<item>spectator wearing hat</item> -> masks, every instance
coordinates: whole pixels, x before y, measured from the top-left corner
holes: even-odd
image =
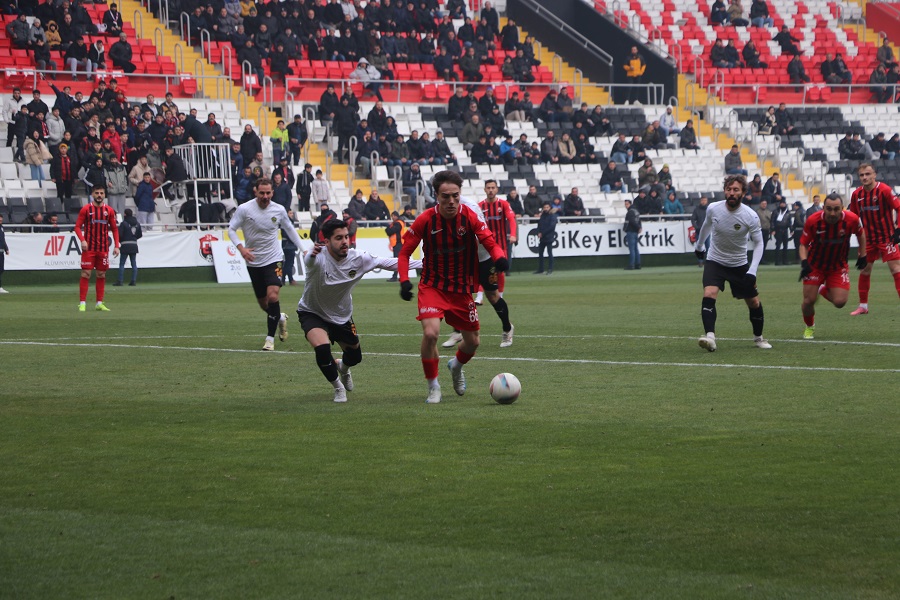
[[[349,79],[361,82],[366,90],[374,94],[379,100],[384,101],[380,91],[381,84],[378,82],[381,78],[381,74],[376,68],[372,66],[366,58],[360,58],[355,69],[348,75]]]

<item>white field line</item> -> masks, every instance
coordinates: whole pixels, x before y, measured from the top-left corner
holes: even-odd
[[[584,364],[614,366],[639,367],[647,366],[656,367],[702,368],[715,369],[746,369],[813,372],[832,372],[886,374],[899,374],[900,369],[856,368],[838,367],[766,365],[720,363],[715,364],[705,363],[647,361],[617,361],[590,359],[564,359],[481,356],[477,360],[484,361]],[[164,350],[199,351],[229,353],[278,354],[296,356],[302,354],[297,352],[270,351],[230,348],[189,347],[173,346],[96,343],[72,343],[21,341],[0,341],[0,345],[21,346],[104,348],[135,349],[145,350],[150,349]],[[420,358],[420,354],[398,353],[365,353],[370,357],[390,357],[415,359]]]
[[[243,334],[239,335],[181,335],[139,336],[65,337],[42,340],[38,338],[0,340],[0,343],[45,341],[50,342],[78,341],[83,340],[154,340],[177,339],[218,339],[238,337],[260,337],[260,334]],[[550,335],[533,335],[516,333],[516,339],[635,339],[668,340],[696,340],[698,336],[674,336],[619,334]],[[860,341],[834,340],[777,339],[769,338],[770,342],[785,343],[797,343],[807,345],[840,345],[900,348],[900,343]],[[406,337],[421,338],[421,333],[361,333],[360,338],[375,337],[402,338]],[[719,341],[746,341],[750,338],[716,337]],[[486,334],[482,332],[481,338],[500,338],[500,334]]]

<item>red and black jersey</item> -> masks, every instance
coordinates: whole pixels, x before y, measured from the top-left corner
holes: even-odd
[[[867,190],[863,187],[857,188],[852,195],[848,210],[859,216],[865,230],[868,243],[877,244],[888,243],[895,229],[895,223],[893,217],[893,212],[900,209],[900,201],[894,195],[891,187],[882,182],[878,182],[872,190]]]
[[[825,272],[846,268],[851,236],[856,235],[861,231],[862,227],[859,217],[853,213],[845,210],[840,220],[834,224],[827,223],[824,217],[824,211],[820,211],[807,218],[801,238],[800,243],[808,248],[808,263],[815,269]]]
[[[92,201],[87,206],[83,207],[80,211],[75,224],[75,232],[80,241],[87,242],[87,251],[104,252],[109,252],[109,236],[112,232],[116,249],[120,246],[114,209],[106,204],[97,207]]]
[[[505,255],[486,225],[470,207],[461,204],[457,215],[452,220],[442,217],[437,206],[420,214],[404,235],[404,243],[400,253],[398,268],[401,282],[408,280],[408,266],[410,257],[419,244],[423,244],[423,270],[420,283],[446,292],[459,293],[471,293],[477,290],[479,276],[478,259],[478,242],[482,244],[495,261]]]
[[[481,201],[479,205],[484,215],[484,218],[495,240],[500,246],[504,253],[508,255],[508,240],[507,236],[517,236],[517,225],[515,215],[507,201],[498,198],[489,203],[486,199]]]

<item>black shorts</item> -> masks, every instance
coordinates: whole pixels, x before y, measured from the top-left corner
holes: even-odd
[[[732,295],[738,299],[750,299],[758,296],[758,291],[754,283],[749,283],[746,276],[750,263],[736,267],[729,267],[713,261],[705,260],[702,282],[704,287],[713,286],[723,290],[727,281],[730,285]]]
[[[359,344],[359,339],[355,324],[352,319],[344,324],[335,324],[327,321],[318,315],[311,312],[298,310],[297,312],[301,327],[306,335],[313,329],[324,329],[328,334],[329,338],[332,343],[338,342],[351,346],[355,346]]]
[[[247,266],[247,269],[256,298],[264,298],[267,294],[267,287],[272,286],[282,286],[282,267],[283,263],[281,261],[267,265],[258,267]]]
[[[496,271],[493,260],[490,259],[479,262],[479,283],[485,291],[495,291],[499,289],[499,276],[500,272]]]

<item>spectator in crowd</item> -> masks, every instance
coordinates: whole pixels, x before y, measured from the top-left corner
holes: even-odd
[[[777,131],[781,135],[797,135],[799,133],[795,128],[793,116],[787,108],[785,103],[782,102],[774,113]]]
[[[799,55],[794,55],[788,64],[787,71],[791,83],[795,84],[802,83],[809,83],[811,80],[806,72],[805,67],[799,57]],[[802,91],[801,86],[795,87],[795,91]]]
[[[325,239],[322,233],[322,228],[325,223],[337,217],[336,213],[330,209],[327,202],[322,202],[320,205],[320,213],[314,220],[310,228],[310,239],[319,244],[324,243]]]
[[[735,144],[725,156],[724,161],[725,175],[741,175],[748,176],[748,171],[743,168],[743,163],[739,147]]]
[[[632,150],[629,146],[624,133],[619,133],[617,139],[614,143],[610,151],[611,160],[621,164],[627,164],[632,162]]]
[[[289,151],[289,135],[284,121],[280,119],[276,123],[276,128],[271,131],[270,136],[270,140],[272,144],[273,163],[279,163],[282,155]]]
[[[768,7],[765,0],[752,0],[749,16],[751,24],[755,27],[774,27],[774,20],[770,17]]]
[[[586,132],[580,131],[574,141],[576,148],[576,157],[575,162],[578,164],[594,164],[598,162],[598,158],[595,152],[594,146],[589,141]]]
[[[781,199],[772,214],[771,224],[775,239],[775,244],[776,256],[775,265],[789,265],[787,254],[788,242],[793,232],[793,228],[791,212],[788,208],[786,200]]]
[[[659,181],[657,173],[651,158],[645,158],[641,166],[638,171],[638,183],[639,187],[654,187]]]
[[[637,270],[641,269],[641,263],[638,240],[638,236],[642,233],[642,226],[639,212],[628,198],[624,202],[626,212],[624,228],[626,244],[629,250],[629,262],[625,270]]]
[[[775,172],[766,182],[763,187],[761,199],[777,204],[784,198],[779,173]]]
[[[626,73],[626,80],[629,85],[629,90],[628,97],[625,103],[628,104],[633,101],[638,104],[639,92],[643,80],[643,76],[646,70],[646,62],[639,52],[637,46],[632,46],[630,53],[625,59],[623,67]]]
[[[373,221],[386,221],[390,219],[390,213],[383,199],[379,197],[377,190],[373,190],[366,203],[364,211],[364,216],[366,220]],[[413,193],[413,199],[415,196]]]
[[[795,251],[795,256],[798,261],[799,259],[799,253],[800,239],[803,233],[805,223],[806,215],[801,202],[795,201],[792,207],[793,208],[791,216],[792,228],[792,238]]]
[[[628,147],[630,152],[629,156],[630,158],[629,162],[633,163],[642,162],[646,157],[646,148],[643,144],[641,136],[635,135],[628,144]]]
[[[807,218],[818,212],[823,210],[823,207],[821,203],[821,199],[819,195],[814,195],[812,199],[812,203],[810,207],[806,211],[805,218]]]
[[[117,281],[112,285],[117,286],[122,286],[124,282],[124,278],[126,262],[130,260],[131,266],[131,278],[129,286],[136,286],[138,269],[136,261],[136,256],[138,252],[138,241],[142,236],[142,229],[140,224],[130,208],[124,209],[124,216],[118,227],[120,244],[120,260]]]
[[[27,21],[27,15],[23,10],[16,18],[9,22],[6,28],[7,35],[15,48],[24,49],[28,47],[28,39],[30,27]]]
[[[577,153],[575,145],[568,132],[564,132],[561,137],[558,148],[559,148],[559,164],[573,164],[575,161]],[[548,135],[552,133],[552,129],[548,134]]]
[[[357,248],[357,239],[358,225],[357,220],[349,213],[347,209],[342,210],[342,219],[347,225],[349,237],[349,244],[350,248]]]
[[[691,149],[696,150],[700,148],[697,139],[696,133],[694,129],[692,119],[685,122],[685,126],[680,133],[679,147],[683,149]]]
[[[862,143],[859,138],[859,134],[848,131],[838,144],[838,148],[840,159],[845,160],[865,160],[865,155]]]
[[[710,23],[713,25],[727,25],[730,19],[727,12],[725,5],[721,0],[714,0],[710,8]]]
[[[411,201],[415,202],[419,196],[418,187],[417,188],[419,181],[424,183],[419,166],[419,164],[414,162],[404,173],[402,177],[402,185],[403,193],[409,196]]]
[[[156,207],[154,197],[154,187],[150,171],[145,171],[142,176],[142,181],[136,186],[134,194],[134,200],[137,210],[137,222],[152,228]]]
[[[58,64],[51,58],[50,49],[42,38],[37,38],[32,47],[32,52],[35,65],[39,71],[49,71],[54,72],[58,70]],[[56,75],[50,72],[49,77],[55,79]]]
[[[480,121],[480,117],[477,115],[473,115],[471,121],[464,126],[460,134],[459,138],[465,150],[471,150],[475,143],[477,143],[480,137],[484,135],[484,129]]]
[[[518,217],[522,216],[525,214],[523,205],[522,200],[515,188],[511,188],[509,192],[507,198],[507,202],[514,213]]]
[[[800,40],[791,34],[790,30],[787,25],[783,25],[779,33],[771,39],[780,45],[783,55],[791,55],[798,56],[802,53],[796,44],[800,42]]]
[[[85,46],[83,38],[79,37],[69,46],[64,55],[64,61],[71,72],[72,80],[78,81],[77,73],[79,68],[85,72],[86,78],[90,78],[92,67],[91,63],[88,59],[88,48]]]
[[[271,201],[284,207],[286,212],[291,210],[292,198],[292,189],[288,181],[285,179],[280,171],[275,171],[272,176],[272,182],[273,192]]]
[[[363,193],[361,189],[357,189],[353,196],[351,197],[345,210],[357,221],[365,220],[365,211],[366,201]]]
[[[109,57],[112,64],[115,68],[121,69],[127,74],[133,73],[136,69],[136,65],[132,62],[133,52],[127,38],[127,34],[123,32],[119,36],[119,40],[112,45],[109,50]]]
[[[76,156],[69,154],[69,146],[63,143],[58,146],[58,154],[50,161],[50,179],[56,184],[58,197],[62,201],[72,198],[73,188],[80,168],[80,164]]]
[[[500,157],[503,163],[508,164],[527,164],[527,160],[513,141],[512,135],[507,134],[500,145]]]
[[[887,74],[883,63],[879,63],[872,72],[869,79],[870,87],[874,100],[879,103],[886,103],[892,99],[894,95],[892,89],[888,85],[887,78]]]
[[[555,136],[554,130],[550,129],[547,133],[547,137],[542,142],[540,147],[542,160],[552,164],[560,164],[560,153],[559,142]]]
[[[664,198],[669,192],[673,192],[675,191],[673,183],[672,173],[668,164],[664,164],[657,174],[658,180],[657,189],[659,189]]]
[[[355,132],[359,119],[358,109],[355,109],[351,106],[349,97],[345,95],[341,99],[341,103],[335,111],[333,121],[333,129],[338,137],[338,142],[336,154],[336,161],[341,162],[345,161],[344,152],[345,148],[349,155],[350,143],[350,139]]]
[[[881,64],[884,64],[886,69],[892,68],[896,64],[892,49],[891,49],[889,40],[886,35],[882,40],[882,45],[877,49],[876,58]]]
[[[125,165],[120,162],[118,157],[114,155],[105,164],[105,176],[107,184],[108,204],[119,214],[124,214],[126,196],[129,190],[129,184]]]
[[[441,129],[437,129],[435,132],[435,138],[431,143],[435,157],[435,164],[456,164],[456,156],[450,149]],[[442,162],[437,162],[439,160]]]
[[[324,177],[323,173],[320,169],[315,172],[315,178],[311,184],[311,201],[313,206],[319,206],[323,203],[327,203],[332,198],[332,191],[329,183]]]
[[[578,193],[579,191],[577,187],[573,187],[564,200],[563,205],[563,212],[561,216],[565,216],[569,217],[576,216],[583,216],[587,214],[584,206],[583,200]]]
[[[565,115],[557,99],[557,92],[551,89],[542,101],[538,109],[538,113],[541,119],[548,123],[560,122],[565,120]]]
[[[667,215],[677,215],[684,214],[684,208],[682,204],[678,199],[675,192],[669,192],[666,197],[663,203],[663,213]]]
[[[742,51],[742,57],[745,64],[748,68],[759,69],[763,69],[768,68],[768,64],[760,60],[760,53],[754,41],[751,38],[745,45]],[[734,3],[739,3],[739,0],[733,0]]]
[[[40,186],[42,186],[43,174],[42,165],[51,157],[50,153],[42,139],[40,130],[35,129],[29,137],[25,140],[24,145],[25,163],[29,165],[32,180],[38,181]]]
[[[761,179],[761,175],[757,173],[748,184],[747,193],[749,197],[749,204],[754,205],[758,204],[762,198],[763,184]]]
[[[649,149],[665,149],[666,145],[666,141],[657,128],[659,124],[657,121],[647,124],[641,139],[643,146]]]
[[[761,135],[769,135],[778,133],[778,124],[774,106],[769,106],[758,124],[758,130]]]
[[[758,206],[754,209],[760,220],[760,225],[761,229],[763,250],[765,249],[771,235],[772,229],[772,212],[768,207],[768,202],[765,198],[760,201]],[[764,259],[760,264],[767,264]]]
[[[545,199],[539,194],[535,185],[530,185],[528,193],[524,198],[523,203],[524,210],[526,215],[534,217],[538,217],[540,216]]]
[[[751,24],[749,21],[743,18],[743,8],[740,0],[730,0],[728,7],[726,10],[730,24],[734,27],[746,27]]]
[[[544,273],[544,253],[546,250],[548,257],[548,266],[547,275],[552,275],[554,263],[553,252],[553,245],[556,239],[556,228],[559,216],[552,211],[552,204],[545,200],[542,204],[542,208],[539,212],[539,219],[537,228],[539,241],[538,244],[538,268],[533,274],[540,274]]]
[[[677,123],[672,106],[667,106],[665,112],[659,117],[659,129],[663,136],[667,138],[671,135],[676,135],[680,133],[680,129],[677,127]]]
[[[726,55],[725,46],[722,39],[717,39],[714,44],[710,49],[710,61],[713,66],[720,68],[735,68],[737,65],[733,62],[728,60]],[[720,0],[716,0],[717,2],[721,4]]]
[[[480,59],[476,56],[474,47],[470,45],[466,49],[466,53],[458,60],[458,65],[463,75],[463,80],[469,82],[479,82],[483,80],[483,76],[481,72],[481,68],[482,64]]]
[[[382,102],[383,98],[380,91],[381,84],[379,81],[381,78],[381,74],[376,68],[371,65],[365,57],[359,59],[357,66],[348,76],[348,78],[361,82],[364,88],[376,96]]]
[[[615,160],[610,160],[601,175],[599,183],[602,192],[606,193],[613,192],[628,192],[627,187],[624,183],[621,176],[616,168],[617,164]]]

